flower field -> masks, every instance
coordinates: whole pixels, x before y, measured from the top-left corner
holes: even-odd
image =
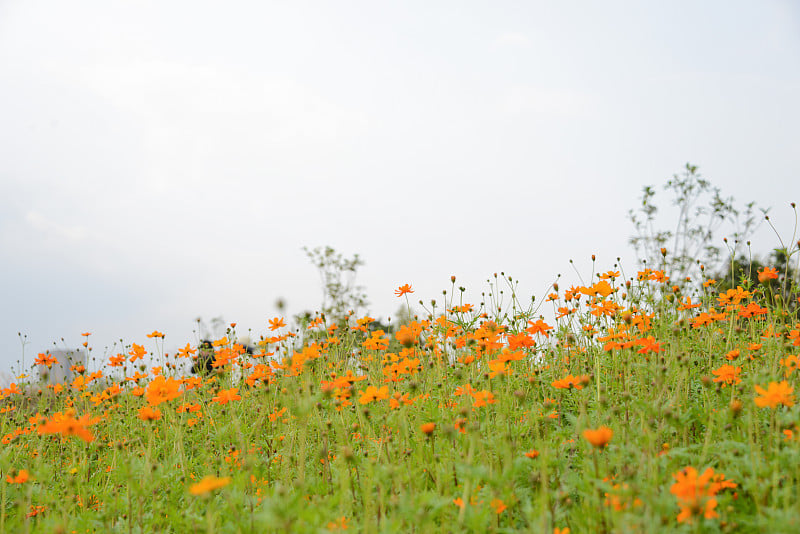
[[[173,354],[164,353],[164,334],[156,330],[90,369],[77,365],[74,379],[57,385],[38,382],[39,369],[54,366],[56,357],[44,352],[2,394],[0,531],[7,532],[509,532],[800,532],[800,412],[795,398],[800,360],[800,323],[795,302],[776,297],[781,273],[766,267],[756,283],[723,290],[712,278],[692,284],[670,280],[663,270],[647,269],[626,275],[618,265],[569,288],[554,286],[539,305],[519,302],[516,279],[495,274],[483,303],[465,303],[455,279],[440,301],[424,304],[425,313],[391,329],[369,317],[351,316],[335,322],[320,314],[290,328],[283,317],[265,318],[265,329],[251,354],[237,341],[236,324],[205,348],[195,339]],[[409,307],[414,289],[407,283],[386,295]],[[211,372],[189,373],[193,362],[207,356]]]

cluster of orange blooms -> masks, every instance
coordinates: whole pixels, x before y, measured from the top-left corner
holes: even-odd
[[[27,434],[74,436],[88,443],[96,439],[92,430],[110,417],[123,394],[138,398],[137,417],[145,424],[162,420],[165,411],[179,398],[175,412],[190,414],[187,426],[206,424],[204,413],[210,405],[222,406],[239,402],[252,391],[303,375],[318,366],[324,369],[318,382],[325,399],[339,412],[354,405],[356,398],[364,410],[382,404],[395,411],[430,400],[430,391],[413,396],[401,388],[429,368],[449,367],[468,370],[472,378],[453,388],[452,395],[440,401],[440,408],[467,401],[462,414],[487,412],[503,398],[498,388],[476,389],[477,378],[505,380],[512,375],[533,384],[545,369],[556,379],[547,381],[557,399],[545,399],[548,410],[602,378],[601,374],[581,374],[573,364],[591,349],[601,354],[624,354],[650,362],[669,350],[669,342],[658,338],[653,328],[656,313],[616,298],[624,288],[614,284],[621,273],[609,270],[593,285],[569,287],[561,298],[556,287],[547,300],[553,302],[557,326],[549,325],[543,317],[523,317],[519,323],[475,312],[472,305],[451,306],[445,314],[399,326],[392,337],[382,329],[370,329],[375,320],[367,316],[343,325],[326,325],[321,317],[314,318],[307,330],[319,333],[296,346],[293,332],[260,339],[261,353],[251,354],[226,336],[213,342],[213,369],[219,371],[209,377],[166,376],[164,366],[128,375],[128,366],[149,356],[144,346],[133,343],[127,353],[109,356],[107,368],[121,368],[125,376],[103,388],[95,384],[111,376],[76,368],[78,375],[70,384],[47,385],[57,395],[65,392],[67,408],[46,418],[37,413],[25,425],[2,437],[4,445]],[[695,312],[699,306],[673,286],[671,293],[678,296],[675,308],[680,322],[693,332],[712,332],[726,321],[747,321],[763,340],[780,339],[790,346],[800,347],[800,324],[781,332],[765,320],[771,311],[751,300],[755,292],[738,287],[716,295],[716,308]],[[675,473],[671,491],[680,510],[677,522],[717,518],[717,495],[738,485],[709,467],[701,474],[690,465]],[[785,354],[779,363],[784,379],[753,386],[753,403],[759,408],[793,407],[795,400],[791,377],[800,364],[800,355]],[[751,369],[763,346],[760,342],[726,348],[725,359],[730,362],[712,370],[708,382],[734,391]],[[585,450],[591,449],[595,462],[617,446],[611,426],[590,427],[584,422],[581,427]],[[357,335],[360,341],[347,356],[357,356],[361,366],[374,362],[380,372],[359,374],[358,367],[344,370],[327,358],[343,344],[338,336]],[[618,511],[643,505],[639,498],[625,500],[619,495],[629,489],[625,483],[614,483],[605,495],[605,505]],[[232,484],[231,477],[208,476],[188,487],[192,495],[205,495]],[[647,269],[636,274],[639,282],[669,285],[669,278],[663,271]],[[432,444],[445,425],[430,420],[416,427]],[[210,402],[200,404],[187,398],[189,391],[213,385]],[[240,387],[222,388],[217,377],[235,370],[241,375]],[[21,469],[5,477],[8,484],[22,485],[30,481],[29,471]],[[34,365],[49,368],[59,363],[52,354],[38,354]],[[24,394],[18,384],[0,390],[0,399],[13,399]],[[498,517],[508,509],[512,502],[494,498],[489,505]],[[177,358],[197,358],[198,349],[189,344],[178,350]],[[757,275],[763,284],[778,277],[776,270],[767,268]],[[273,406],[269,421],[289,416],[285,407]],[[283,317],[269,319],[270,333],[286,327]],[[554,346],[563,349],[559,358],[544,359],[543,353]],[[459,417],[450,428],[464,434],[467,417]],[[75,405],[89,406],[102,415],[77,414]],[[328,524],[328,530],[347,529],[347,518]],[[414,292],[407,283],[394,292],[399,298]],[[540,452],[531,448],[523,456],[537,462]],[[463,509],[469,494],[452,501]],[[147,337],[163,339],[164,335],[156,330]],[[569,326],[580,326],[580,339]],[[558,420],[557,409],[547,417]]]

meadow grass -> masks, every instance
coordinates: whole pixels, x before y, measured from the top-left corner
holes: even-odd
[[[54,357],[41,353],[28,375],[2,391],[0,532],[93,532],[520,532],[800,532],[800,414],[794,402],[800,339],[797,308],[773,297],[777,273],[765,270],[758,284],[720,292],[712,279],[692,291],[669,280],[662,270],[645,269],[626,279],[619,270],[593,275],[585,285],[553,289],[543,301],[556,318],[546,322],[535,308],[519,304],[514,279],[496,275],[483,305],[464,304],[455,282],[439,304],[431,302],[424,315],[387,333],[376,329],[370,317],[351,317],[337,323],[320,316],[292,331],[279,316],[269,321],[253,355],[236,343],[235,325],[213,343],[214,372],[203,376],[183,376],[197,354],[197,342],[173,354],[163,354],[163,334],[156,332],[107,359],[99,369],[80,369],[70,383],[43,386],[32,377]],[[394,292],[406,304],[413,289],[405,284]]]

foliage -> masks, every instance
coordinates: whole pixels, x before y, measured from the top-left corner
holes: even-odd
[[[515,281],[501,272],[477,307],[462,301],[464,290],[454,287],[420,317],[411,315],[408,283],[393,292],[406,303],[406,319],[390,334],[369,316],[344,318],[358,286],[337,278],[361,264],[324,249],[315,251],[325,283],[333,281],[325,313],[310,314],[300,330],[290,329],[282,316],[270,319],[253,352],[236,342],[235,322],[217,340],[165,354],[163,333],[156,331],[94,368],[75,367],[75,378],[63,383],[42,385],[29,377],[56,363],[54,354],[42,353],[0,396],[0,532],[332,532],[350,529],[357,532],[798,532],[800,499],[800,409],[795,391],[800,384],[800,317],[784,300],[800,298],[795,291],[776,301],[774,295],[798,276],[792,259],[799,249],[782,245],[770,268],[748,263],[760,276],[732,281],[705,279],[698,288],[676,286],[664,270],[646,267],[627,280],[616,270],[593,274],[579,285],[553,290],[542,302],[551,307],[556,320],[549,322],[518,300]],[[186,376],[185,369],[205,354],[212,358],[208,375]],[[83,347],[91,351],[90,332]]]
[[[323,299],[320,311],[327,316],[334,322],[341,323],[346,317],[358,312],[366,307],[368,303],[362,286],[355,283],[358,268],[364,264],[357,253],[350,260],[329,246],[310,249],[306,247],[302,248],[319,272],[323,291]]]
[[[798,306],[796,298],[800,292],[800,270],[789,262],[789,257],[782,249],[774,249],[767,260],[740,256],[731,260],[727,269],[709,277],[717,281],[721,292],[741,286],[746,289],[759,286],[759,274],[770,268],[776,270],[777,278],[767,282],[773,299],[792,310]],[[793,251],[797,254],[797,248]]]
[[[251,355],[237,343],[234,324],[210,346],[215,361],[210,376],[183,376],[182,371],[200,350],[188,344],[174,355],[163,354],[163,333],[154,332],[97,368],[81,370],[71,382],[43,387],[25,379],[1,391],[0,531],[331,532],[346,529],[362,532],[563,532],[761,531],[790,532],[797,528],[800,443],[795,390],[800,383],[800,326],[797,315],[775,305],[768,281],[728,292],[713,283],[685,296],[661,271],[645,269],[626,282],[617,270],[595,275],[586,284],[551,293],[546,300],[558,317],[552,325],[512,301],[502,304],[494,287],[483,305],[470,306],[452,292],[422,319],[411,320],[390,336],[363,316],[345,327],[316,314],[298,334],[276,316]],[[35,366],[52,364],[52,357],[40,353]],[[413,291],[408,284],[394,292],[400,298]]]
[[[719,269],[725,258],[722,247],[715,244],[715,236],[725,223],[733,226],[732,238],[735,244],[744,243],[756,228],[755,203],[751,201],[742,208],[736,208],[733,197],[723,197],[720,188],[714,186],[697,172],[698,167],[687,163],[681,175],[676,174],[664,184],[663,189],[672,193],[672,205],[679,209],[674,229],[656,229],[656,217],[660,209],[655,203],[656,190],[651,186],[644,186],[641,198],[641,206],[636,210],[629,210],[629,217],[635,227],[635,235],[630,238],[640,260],[644,260],[649,268],[663,267],[672,280],[682,284],[688,278],[699,280],[700,264],[714,272]],[[664,259],[664,250],[669,251],[669,259]]]

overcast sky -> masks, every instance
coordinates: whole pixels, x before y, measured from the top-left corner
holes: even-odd
[[[371,299],[373,316],[394,314],[399,303],[392,290],[411,282],[419,299],[439,298],[453,274],[476,295],[491,272],[504,271],[521,280],[524,293],[540,295],[559,272],[570,278],[569,258],[587,274],[593,252],[604,271],[621,255],[634,270],[628,215],[645,184],[659,185],[690,161],[726,194],[772,207],[774,224],[788,237],[794,221],[787,202],[800,200],[800,10],[794,2],[360,2],[0,1],[0,372],[23,355],[17,332],[27,333],[26,361],[53,345],[77,347],[89,331],[97,357],[115,340],[143,343],[154,328],[166,333],[167,351],[194,339],[194,318],[220,316],[263,334],[281,296],[292,313],[320,306],[319,278],[300,247],[330,245],[348,255],[359,253],[367,263],[358,274]],[[771,232],[760,232],[754,248],[763,253],[778,244]]]

